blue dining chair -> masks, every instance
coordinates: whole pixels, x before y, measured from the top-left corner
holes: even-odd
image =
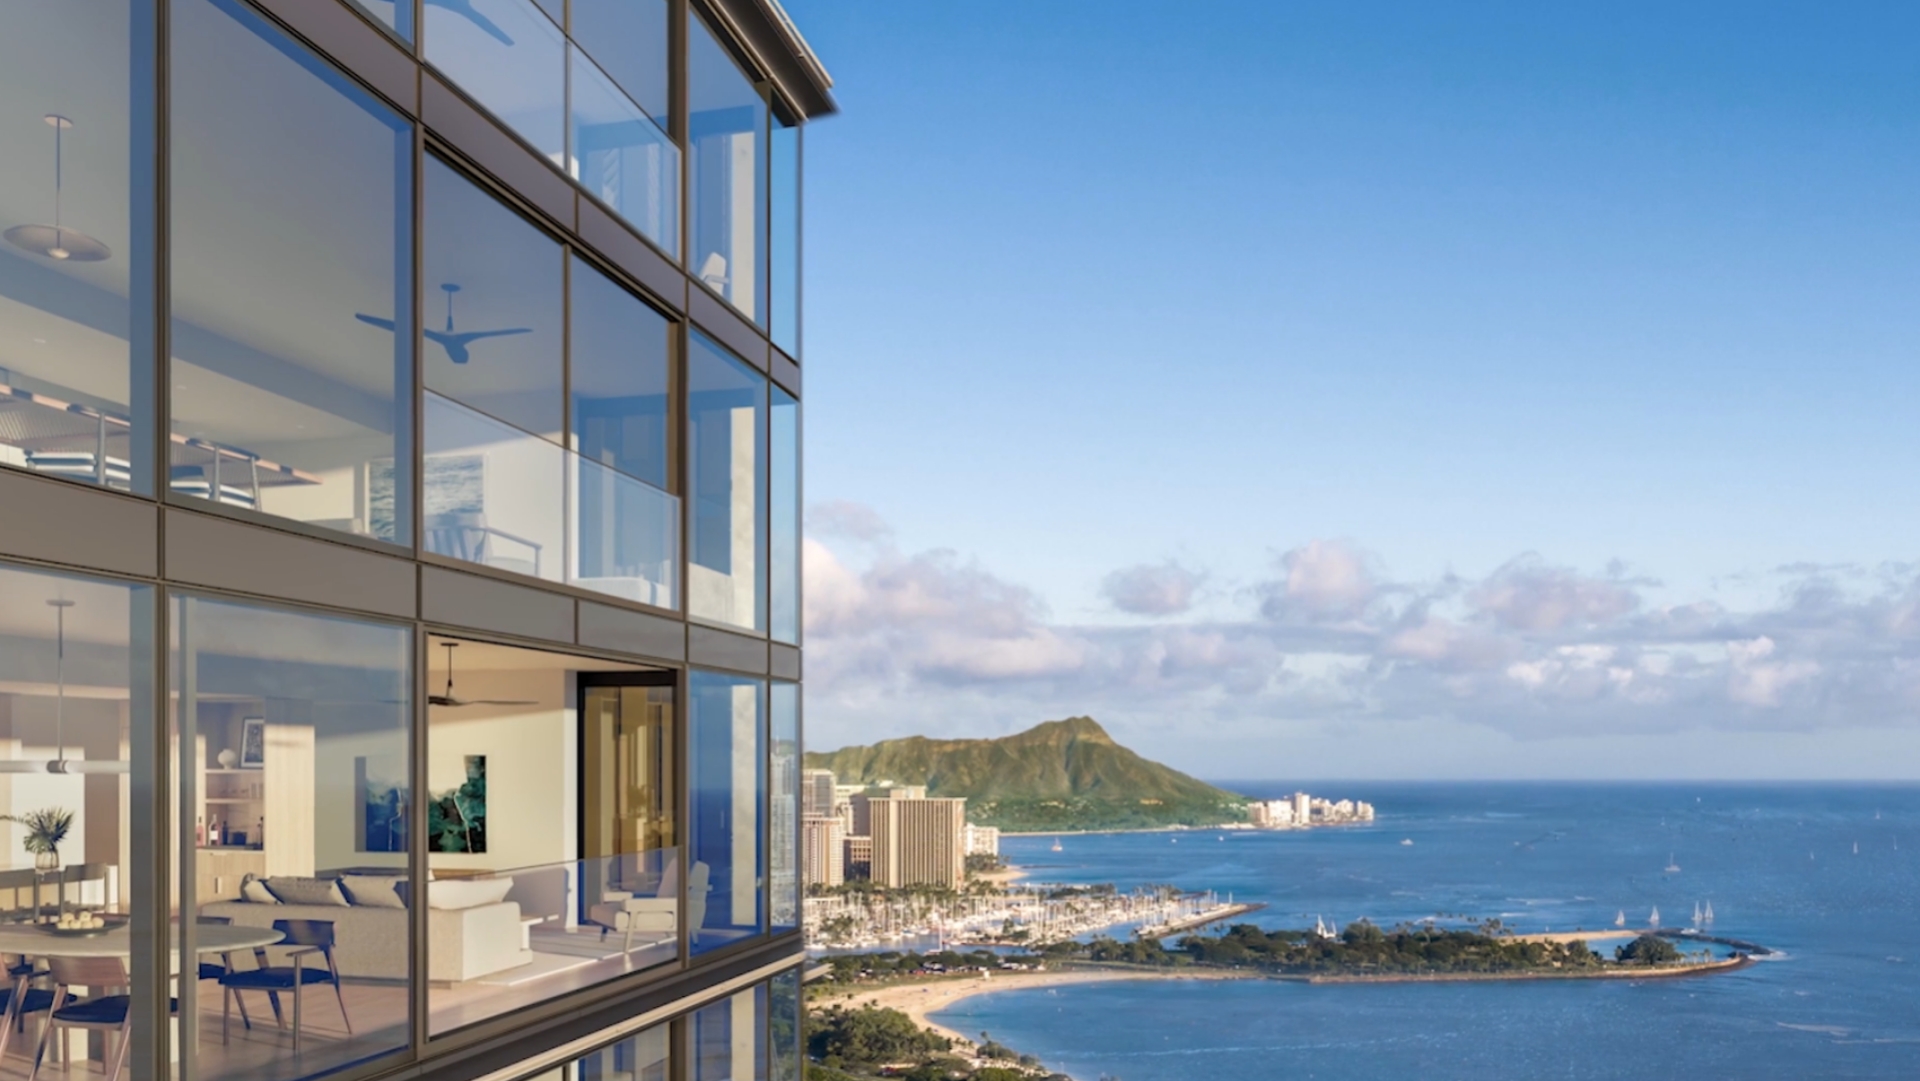
[[[351,1036],[353,1032],[333,954],[334,928],[332,921],[288,919],[275,921],[272,927],[283,935],[280,947],[295,946],[288,955],[291,965],[271,966],[266,947],[256,949],[257,969],[230,971],[219,979],[223,992],[223,1043],[228,1040],[232,1004],[242,990],[267,991],[276,1017],[280,1017],[279,993],[291,992],[293,996],[293,1050],[299,1051],[302,1033],[303,989],[308,984],[329,984],[333,987],[347,1033]],[[305,966],[305,959],[317,955],[325,962],[325,969]]]

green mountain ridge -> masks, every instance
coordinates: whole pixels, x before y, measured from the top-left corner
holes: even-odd
[[[805,755],[805,767],[832,769],[839,784],[925,785],[930,796],[968,798],[969,821],[1013,831],[1150,828],[1177,825],[1206,826],[1244,819],[1244,798],[1147,759],[1120,745],[1091,717],[1076,717],[1042,723],[1024,732],[1000,738],[940,740],[917,736]]]

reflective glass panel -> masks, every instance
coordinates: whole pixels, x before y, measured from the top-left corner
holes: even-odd
[[[425,167],[421,300],[423,331],[422,361],[427,386],[476,410],[556,442],[561,441],[565,400],[563,386],[564,316],[562,248],[555,240],[439,160],[429,158]]]
[[[583,53],[573,49],[569,172],[584,188],[670,254],[678,254],[680,152],[663,131]]]
[[[627,92],[663,130],[669,125],[668,6],[666,0],[572,0],[570,35]]]
[[[135,251],[136,223],[150,223],[151,174],[131,179],[133,131],[128,57],[153,48],[149,40],[136,49],[126,0],[103,0],[86,4],[7,4],[0,20],[0,200],[0,379],[0,464],[125,490],[151,494],[151,380],[144,367],[136,379],[129,370],[130,291],[150,285],[150,251]]]
[[[570,385],[572,409],[571,447],[583,457],[662,488],[668,487],[669,451],[669,361],[672,326],[667,318],[582,260],[574,258],[570,286]]]
[[[801,630],[800,569],[800,407],[797,399],[775,384],[771,389],[772,401],[770,424],[770,532],[769,551],[770,573],[770,631],[775,640],[798,644]]]
[[[198,1023],[177,1026],[198,1078],[299,1078],[328,1073],[407,1047],[410,1038],[411,928],[407,854],[410,843],[413,638],[409,628],[199,597],[178,596],[172,613],[173,755],[186,799],[193,806],[193,850],[179,867],[183,940],[191,940],[202,964],[188,996]],[[303,1002],[275,1025],[274,997],[288,1008],[296,985]]]
[[[769,328],[773,342],[790,356],[800,357],[801,199],[802,129],[776,118],[771,134],[770,157],[770,305]]]
[[[430,872],[428,962],[430,1029],[436,1035],[679,958],[680,858],[673,831],[674,779],[669,771],[676,724],[670,675],[615,662],[436,636],[428,641],[428,733],[425,841]]]
[[[687,367],[687,448],[690,509],[687,589],[690,615],[761,631],[766,626],[766,592],[763,571],[767,555],[767,448],[765,439],[768,383],[758,372],[696,333],[688,336],[691,344]]]
[[[580,1058],[573,1065],[571,1081],[669,1081],[671,1066],[671,1028],[662,1024]]]
[[[769,687],[770,760],[769,799],[769,924],[774,931],[796,928],[800,921],[799,842],[800,794],[800,685],[776,680]]]
[[[557,166],[564,162],[566,53],[565,39],[556,23],[531,0],[432,0],[424,5],[424,53],[427,60]]]
[[[677,580],[680,522],[678,498],[607,467],[570,455],[569,487],[574,515],[568,581],[583,588],[664,608],[677,608]]]
[[[154,609],[151,588],[0,567],[0,616],[7,642],[0,659],[0,814],[0,894],[7,931],[57,941],[48,931],[103,932],[95,941],[122,952],[87,959],[125,984],[131,946],[130,913],[147,910],[151,886],[137,871],[146,854],[133,843],[134,792],[151,792],[151,777],[142,782],[133,775],[133,739],[151,740]],[[110,1042],[66,1041],[69,1076],[79,1078],[107,1066]],[[37,1024],[12,1034],[13,1055],[4,1071],[8,1077],[25,1078],[41,1028]],[[48,950],[37,957],[39,987],[85,983]],[[44,931],[22,926],[35,919],[49,926]]]
[[[172,250],[171,491],[402,544],[411,540],[410,470],[393,466],[411,456],[411,128],[355,84],[232,0],[181,0],[172,6]]]
[[[708,888],[690,900],[691,948],[696,955],[757,934],[761,928],[762,907],[760,826],[765,782],[765,683],[756,680],[694,670],[689,676],[689,780],[691,800],[689,887],[705,879]]]
[[[411,43],[413,39],[414,5],[412,0],[349,0],[353,5],[371,14],[376,20],[405,42]]]
[[[761,983],[696,1011],[691,1020],[692,1081],[740,1081],[767,1077],[767,1052],[764,1020],[766,1012],[767,986]]]
[[[773,978],[769,983],[769,1081],[801,1081],[804,1061],[801,986],[799,970],[793,970]]]
[[[564,570],[566,453],[559,445],[533,436],[429,391],[424,404],[424,457],[422,465],[423,549],[434,554],[555,581],[561,580]]]
[[[761,326],[768,318],[764,283],[767,222],[766,180],[768,109],[757,88],[696,15],[688,18],[689,184],[691,242],[688,269]]]

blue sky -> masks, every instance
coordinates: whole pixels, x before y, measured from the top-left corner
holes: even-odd
[[[787,6],[835,76],[843,113],[808,132],[809,742],[817,748],[905,733],[994,734],[1067,713],[1092,713],[1144,751],[1208,776],[1920,776],[1920,599],[1915,567],[1920,250],[1920,8],[1908,5],[1395,4],[855,4],[792,0]]]

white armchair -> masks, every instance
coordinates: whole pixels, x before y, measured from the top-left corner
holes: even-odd
[[[636,896],[627,890],[607,889],[602,891],[602,900],[589,908],[588,919],[601,927],[602,940],[610,932],[624,934],[624,952],[631,952],[635,933],[672,939],[678,933],[678,865],[676,861],[667,863],[654,896]],[[691,928],[696,932],[704,920],[707,897],[710,887],[710,868],[706,863],[695,861],[689,874],[688,901]]]

